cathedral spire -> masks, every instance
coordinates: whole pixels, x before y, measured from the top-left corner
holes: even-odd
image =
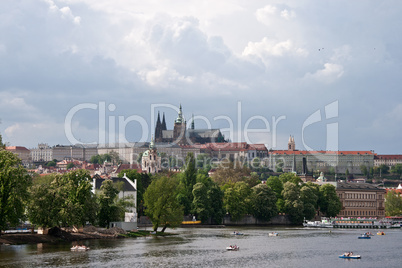
[[[192,113],[191,129],[195,129],[194,116]]]
[[[167,130],[165,118],[165,113],[163,113],[162,126],[162,130]]]
[[[178,112],[178,117],[175,121],[175,123],[181,124],[182,123],[183,123],[182,108],[181,104],[180,103],[179,114]]]

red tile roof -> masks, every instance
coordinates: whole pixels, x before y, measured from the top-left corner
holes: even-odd
[[[326,154],[331,155],[329,154],[340,155],[374,155],[372,151],[301,151],[297,150],[293,151],[287,150],[274,150],[269,152],[270,154],[283,155],[299,155],[318,154]]]
[[[402,155],[376,155],[375,158],[376,159],[390,160],[395,159],[401,160],[402,159]]]
[[[138,173],[141,173],[142,171],[141,167],[139,166],[141,165],[135,164],[123,164],[119,165],[116,171],[117,174],[121,172],[122,170],[129,169],[133,169],[137,170]]]
[[[21,146],[8,146],[7,145],[6,150],[11,151],[21,150],[30,152],[30,150],[25,147]]]

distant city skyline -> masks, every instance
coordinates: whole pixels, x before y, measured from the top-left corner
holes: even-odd
[[[104,0],[5,0],[0,2],[0,81],[0,132],[4,141],[13,146],[37,147],[38,143],[59,144],[71,144],[70,140],[86,143],[109,141],[151,141],[158,111],[166,113],[167,128],[172,129],[180,103],[183,107],[183,116],[189,122],[194,114],[196,128],[219,128],[226,137],[232,140],[266,144],[268,149],[286,149],[289,136],[294,136],[297,150],[371,150],[379,154],[399,154],[402,147],[402,95],[399,87],[402,83],[402,37],[400,33],[402,2],[350,1],[342,0],[330,3],[305,0],[268,1],[264,0],[240,1],[152,1],[122,0],[115,2]],[[246,129],[266,129],[270,130],[245,134]]]

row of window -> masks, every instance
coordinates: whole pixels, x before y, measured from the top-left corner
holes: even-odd
[[[376,213],[377,212],[373,210],[369,211],[363,211],[356,210],[352,211],[345,211],[340,213],[341,216],[377,216]],[[378,215],[382,215],[382,211],[378,211]]]
[[[345,202],[345,207],[376,207],[376,202]]]
[[[364,194],[350,193],[347,193],[343,194],[345,197],[345,199],[373,199],[375,200],[377,195],[375,194]],[[382,194],[378,195],[378,199],[382,199]],[[342,198],[343,197],[341,193],[340,198]]]

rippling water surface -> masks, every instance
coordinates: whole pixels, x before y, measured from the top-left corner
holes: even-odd
[[[6,246],[0,246],[0,267],[171,267],[320,267],[402,267],[402,229],[385,230],[386,236],[373,235],[372,239],[364,240],[356,238],[366,230],[360,229],[333,229],[279,228],[270,228],[184,228],[167,231],[178,235],[166,237],[155,237],[133,238],[110,240],[91,240],[83,242],[92,249],[85,252],[70,252],[71,243]],[[361,260],[345,260],[337,257],[345,251],[351,251],[362,256]],[[228,252],[224,249],[231,244],[235,244],[240,247],[239,251]],[[270,231],[275,231],[279,233],[279,237],[268,237]],[[234,230],[242,232],[244,236],[236,236],[232,234]],[[367,230],[375,233],[374,230]]]

